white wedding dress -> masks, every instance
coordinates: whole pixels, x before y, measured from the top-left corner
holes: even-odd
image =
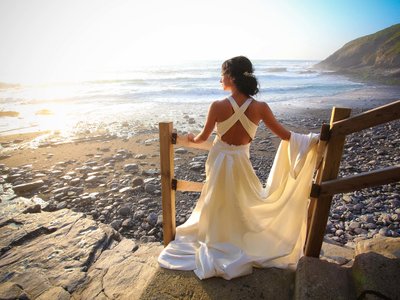
[[[175,239],[161,253],[158,260],[161,267],[178,270],[194,270],[195,274],[201,279],[217,276],[229,279],[251,273],[253,267],[296,268],[298,261],[303,254],[306,231],[308,201],[316,157],[317,134],[302,135],[292,132],[290,141],[281,141],[271,170],[265,188],[256,175],[249,159],[249,145],[230,145],[221,140],[221,136],[234,124],[239,120],[252,139],[255,135],[258,126],[251,122],[244,113],[252,100],[250,97],[240,108],[233,98],[228,97],[235,112],[230,118],[223,122],[217,123],[217,136],[209,153],[206,163],[206,181],[196,205],[189,219],[183,224],[177,227]]]

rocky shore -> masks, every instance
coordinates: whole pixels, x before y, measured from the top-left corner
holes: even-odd
[[[162,241],[161,187],[160,182],[158,130],[154,128],[149,130],[144,130],[133,136],[119,137],[105,134],[76,139],[68,142],[41,140],[35,149],[30,149],[24,141],[15,137],[3,138],[0,171],[0,198],[3,203],[19,196],[32,198],[41,203],[43,211],[55,211],[67,208],[84,213],[87,217],[110,225],[123,236],[142,242],[151,242]],[[355,241],[371,238],[375,235],[394,237],[400,236],[400,184],[396,183],[345,194],[335,194],[326,230],[327,237],[343,245],[354,247]],[[400,122],[396,121],[349,136],[345,148],[339,176],[350,175],[400,163]],[[262,124],[251,147],[251,161],[260,180],[266,181],[279,141]],[[198,181],[203,181],[205,177],[204,166],[208,153],[198,150],[175,148],[175,176],[180,179]],[[319,132],[320,123],[329,121],[329,110],[295,116],[281,120],[288,128],[297,132]],[[176,200],[177,225],[182,224],[189,217],[200,193],[177,193]],[[361,112],[357,108],[352,114]]]
[[[41,211],[46,204],[36,198],[17,197],[10,200],[1,202],[0,231],[0,299],[41,299],[63,300],[74,299],[206,299],[289,299],[305,300],[316,299],[399,299],[400,239],[376,235],[373,239],[358,241],[355,249],[339,246],[328,240],[323,242],[320,259],[302,256],[296,270],[271,268],[253,270],[253,274],[228,281],[218,277],[200,281],[192,271],[176,271],[160,268],[157,262],[157,258],[163,247],[160,243],[137,243],[131,239],[124,238],[110,226],[94,220],[86,215],[69,209],[62,209],[52,212]]]

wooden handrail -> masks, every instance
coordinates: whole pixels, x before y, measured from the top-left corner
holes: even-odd
[[[314,188],[313,190],[317,190],[318,195],[312,195],[313,197],[331,195],[339,193],[344,193],[369,187],[392,183],[400,181],[400,165],[397,165],[378,170],[362,173],[333,180],[329,180],[321,183],[318,188]]]
[[[197,182],[181,180],[173,179],[172,185],[175,190],[178,191],[186,191],[197,192],[201,192],[204,185],[205,184],[201,182]]]
[[[180,146],[198,149],[205,150],[210,150],[210,149],[212,146],[213,141],[214,140],[210,139],[202,143],[195,143],[189,142],[186,136],[178,135],[175,133],[173,133],[172,140],[173,144],[179,145]]]
[[[388,104],[374,109],[373,109],[352,117],[342,120],[333,123],[330,134],[332,138],[333,137],[341,135],[346,135],[366,129],[372,127],[391,121],[395,120],[400,118],[400,100]]]

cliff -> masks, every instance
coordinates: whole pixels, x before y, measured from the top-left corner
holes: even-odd
[[[349,42],[327,58],[314,66],[319,69],[331,70],[336,72],[355,76],[361,79],[368,80],[381,81],[385,83],[400,84],[400,24],[397,24],[377,32],[354,40]]]

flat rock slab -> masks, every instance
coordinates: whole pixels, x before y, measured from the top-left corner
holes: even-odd
[[[193,271],[176,271],[165,269],[159,267],[153,276],[139,299],[238,299],[292,299],[294,287],[294,271],[274,268],[264,269],[254,269],[253,274],[233,279],[228,281],[221,278],[211,278],[204,280],[198,279]]]
[[[73,292],[77,287],[85,281],[87,269],[96,261],[104,249],[108,248],[111,243],[120,239],[119,235],[110,227],[87,218],[82,214],[65,209],[54,212],[44,212],[32,214],[23,214],[13,215],[11,219],[3,222],[0,228],[0,283],[8,282],[15,283],[32,298],[36,298],[53,287],[60,287],[69,293]]]
[[[330,242],[327,241],[322,244],[320,255],[320,258],[329,262],[333,262],[339,264],[339,265],[343,265],[347,264],[353,260],[354,258],[355,251],[353,249]]]
[[[0,299],[53,299],[57,300],[72,299],[244,299],[367,299],[374,297],[389,299],[397,299],[400,294],[398,282],[400,282],[400,261],[398,257],[400,246],[400,239],[387,238],[364,241],[355,247],[357,255],[353,260],[354,250],[324,243],[321,254],[324,260],[307,257],[301,258],[296,272],[277,268],[261,269],[254,269],[253,274],[227,281],[218,277],[200,281],[192,271],[175,271],[159,268],[157,258],[163,247],[160,243],[149,243],[138,245],[132,240],[124,239],[109,226],[88,218],[83,214],[64,209],[53,212],[26,209],[38,204],[36,200],[19,197],[0,203],[1,212],[0,219]],[[340,265],[347,260],[355,261],[352,267]],[[26,213],[32,211],[38,213]]]
[[[139,247],[131,240],[124,239],[112,249],[104,251],[97,261],[91,267],[88,271],[86,279],[84,284],[72,294],[72,299],[140,299],[142,294],[154,277],[156,273],[160,268],[158,265],[157,258],[163,247],[160,243],[152,243],[144,244]]]

